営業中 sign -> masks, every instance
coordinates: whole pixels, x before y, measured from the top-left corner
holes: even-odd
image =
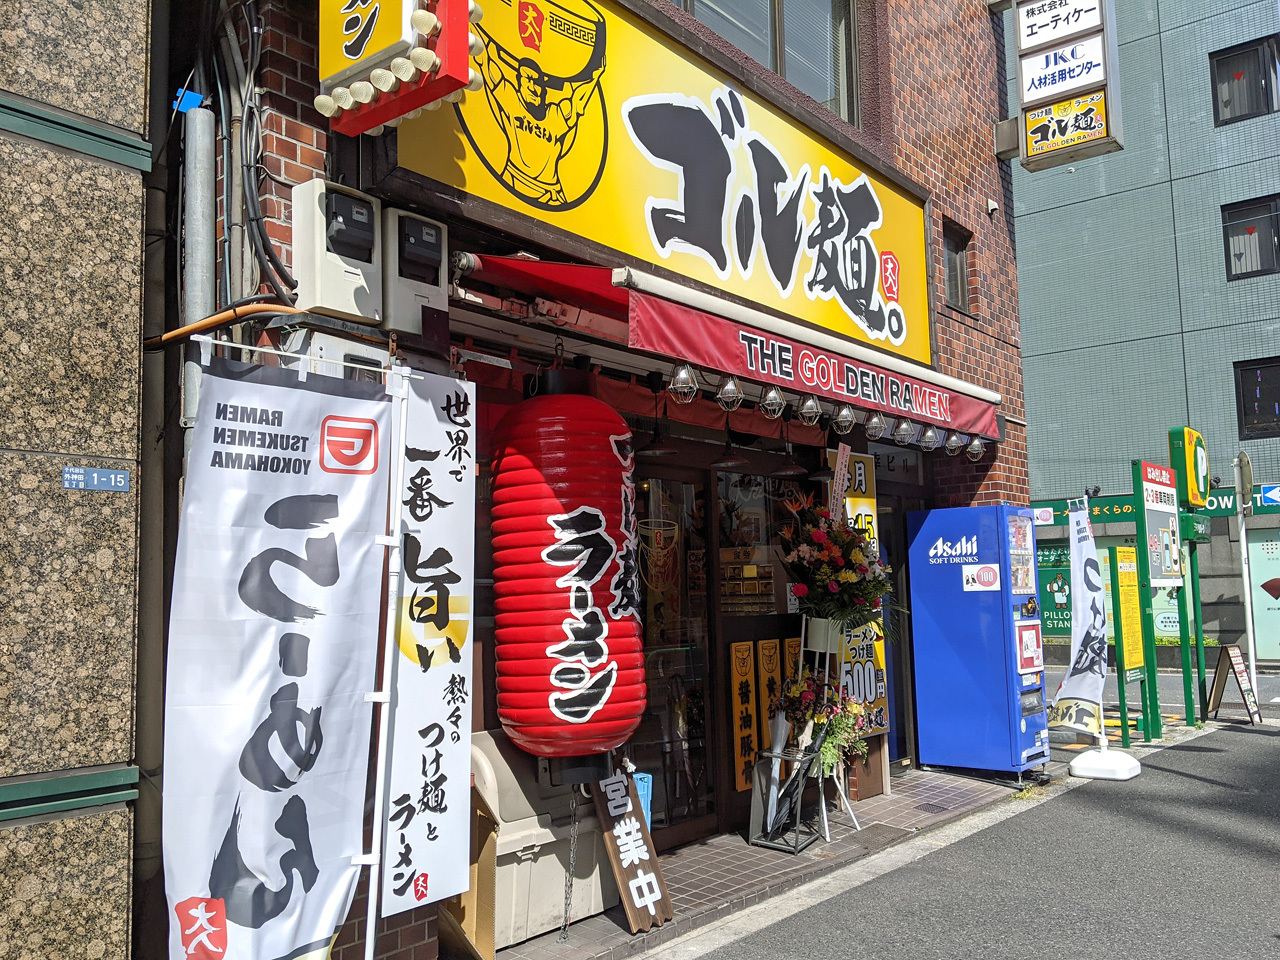
[[[633,934],[647,931],[673,918],[673,908],[641,806],[633,778],[621,769],[615,769],[611,776],[592,785],[592,795],[606,854],[612,868],[621,901]]]

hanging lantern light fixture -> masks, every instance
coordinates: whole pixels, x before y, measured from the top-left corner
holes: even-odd
[[[765,395],[758,405],[758,409],[767,419],[774,420],[781,416],[787,405],[786,397],[778,387],[772,386],[767,391]]]
[[[696,397],[699,387],[699,383],[696,372],[689,363],[681,363],[674,367],[667,388],[668,393],[677,403],[684,404],[690,403]]]
[[[653,372],[648,375],[648,384],[653,394],[654,400],[654,426],[653,433],[648,443],[635,451],[635,456],[644,459],[650,459],[674,456],[679,453],[678,449],[669,443],[665,437],[659,413],[659,400],[662,388],[661,373]]]
[[[716,394],[716,400],[723,410],[730,412],[738,409],[744,398],[740,384],[736,377],[730,374],[724,377],[720,384]]]
[[[893,432],[892,436],[895,442],[900,445],[907,445],[914,439],[918,425],[908,419],[902,418],[898,423]]]
[[[831,427],[839,436],[847,435],[857,422],[857,416],[853,407],[848,404],[842,404],[831,421]]]
[[[816,397],[812,395],[808,395],[802,401],[797,411],[798,418],[805,424],[811,426],[817,423],[822,414],[822,408],[820,403]]]
[[[968,459],[974,462],[980,461],[985,454],[985,444],[981,438],[975,437],[966,448],[965,452]]]
[[[889,422],[880,412],[874,412],[866,422],[865,427],[866,436],[872,440],[877,440],[884,437],[889,428]]]
[[[968,441],[968,437],[962,434],[953,431],[948,437],[945,444],[945,451],[948,456],[956,456],[964,447]]]
[[[943,442],[942,432],[936,427],[932,425],[927,425],[922,432],[918,441],[918,444],[923,451],[928,452],[937,449]]]

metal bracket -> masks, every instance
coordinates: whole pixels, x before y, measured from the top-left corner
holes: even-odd
[[[377,866],[380,861],[380,856],[376,853],[355,855],[351,859],[351,864],[358,866]]]
[[[365,694],[364,698],[365,702],[376,703],[389,703],[390,699],[389,691],[372,691]]]
[[[375,543],[380,546],[391,548],[399,547],[401,542],[399,536],[381,534],[375,536]]]
[[[1020,117],[1015,117],[993,123],[993,138],[994,152],[999,160],[1013,160],[1019,156],[1019,147]]]

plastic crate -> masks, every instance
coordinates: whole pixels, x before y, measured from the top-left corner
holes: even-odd
[[[636,771],[633,776],[637,792],[643,811],[647,829],[651,829],[651,806],[653,786],[653,775]]]

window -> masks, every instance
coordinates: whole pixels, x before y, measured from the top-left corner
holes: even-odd
[[[946,227],[944,231],[945,298],[947,305],[959,310],[968,311],[969,301],[968,238],[956,228]]]
[[[1280,272],[1280,258],[1277,254],[1277,243],[1280,236],[1280,196],[1273,196],[1222,207],[1224,249],[1228,281]]]
[[[1253,440],[1280,436],[1280,356],[1267,359],[1237,362],[1235,368],[1239,438],[1243,440]]]
[[[856,124],[855,25],[851,0],[675,0],[684,10],[767,68],[775,72],[836,115]]]
[[[1214,91],[1214,109],[1215,127],[1279,111],[1280,104],[1277,100],[1277,41],[1275,37],[1269,37],[1210,55],[1212,80]]]

